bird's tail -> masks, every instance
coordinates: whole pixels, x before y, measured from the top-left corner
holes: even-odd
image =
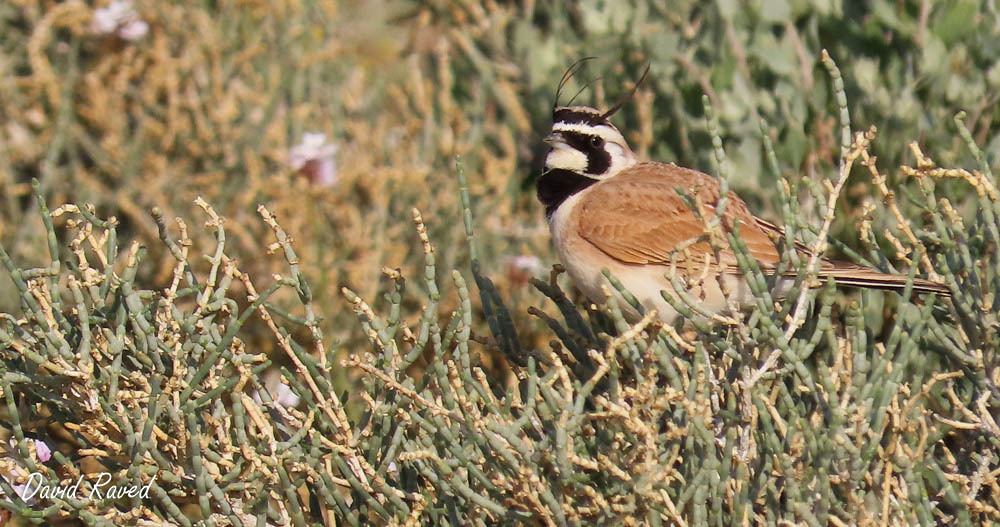
[[[838,285],[897,291],[902,291],[907,285],[908,277],[904,276],[886,274],[871,268],[843,262],[826,262],[819,271],[818,276],[822,278],[833,277]],[[946,285],[926,279],[914,278],[912,284],[915,293],[935,293],[941,296],[950,297],[952,292]]]

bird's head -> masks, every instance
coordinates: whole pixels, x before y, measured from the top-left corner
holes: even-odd
[[[584,106],[559,106],[553,110],[553,125],[550,133],[543,139],[551,148],[545,159],[545,170],[563,170],[594,179],[606,179],[631,166],[637,162],[635,155],[629,147],[620,131],[608,119],[608,115],[590,107]]]

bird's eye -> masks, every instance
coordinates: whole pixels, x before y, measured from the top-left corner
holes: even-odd
[[[602,138],[598,136],[591,136],[590,139],[591,146],[598,148],[603,146],[604,142],[603,138]]]

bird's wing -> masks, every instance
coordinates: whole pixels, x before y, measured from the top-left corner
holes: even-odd
[[[677,264],[693,264],[716,263],[707,235],[706,220],[699,218],[676,190],[680,189],[690,197],[699,196],[709,220],[713,218],[719,197],[718,181],[702,173],[672,165],[644,163],[630,168],[612,178],[594,185],[583,195],[576,211],[578,231],[583,238],[610,257],[627,264],[670,264],[674,252]],[[765,272],[774,270],[780,258],[770,235],[783,234],[779,227],[753,216],[740,198],[730,192],[721,227],[729,233],[738,222],[741,237],[751,255]],[[865,266],[822,258],[818,277],[833,277],[840,285],[901,291],[907,283],[907,277],[886,274]],[[917,278],[912,283],[916,292],[950,295],[949,288],[936,282]],[[736,256],[724,241],[718,257],[729,272],[738,272]],[[796,242],[796,248],[804,258],[812,254],[807,245]]]
[[[699,218],[676,189],[680,189],[691,198],[698,197],[705,206],[706,219],[713,219],[719,196],[718,180],[699,172],[660,163],[643,163],[630,168],[612,178],[592,186],[583,196],[577,210],[580,236],[611,257],[627,264],[670,264],[673,252],[677,262],[704,263],[707,257],[714,265],[715,257],[708,240],[705,219]],[[774,244],[739,197],[731,193],[720,225],[729,232],[738,221],[742,240],[746,243],[749,253],[764,267],[771,267],[780,259]],[[723,264],[735,272],[737,267],[736,256],[724,241],[719,256]]]

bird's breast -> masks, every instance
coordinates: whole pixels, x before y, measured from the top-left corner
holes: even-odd
[[[537,183],[537,195],[539,200],[545,207],[546,217],[550,219],[566,200],[598,182],[598,180],[568,170],[554,169],[546,172],[539,176]]]

